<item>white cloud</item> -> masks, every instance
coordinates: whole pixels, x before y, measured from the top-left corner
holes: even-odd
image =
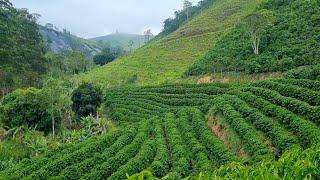
[[[32,12],[38,13],[42,15],[40,21],[43,25],[48,22],[52,23],[61,29],[65,28],[69,30],[73,33],[79,36],[89,38],[108,34],[116,31],[116,29],[123,33],[133,33],[142,34],[144,29],[151,28],[156,33],[160,32],[162,28],[162,22],[167,18],[173,15],[174,11],[181,9],[183,1],[181,0],[158,0],[160,1],[152,0],[11,0],[15,7],[22,8],[28,8]],[[193,0],[194,4],[200,0]]]

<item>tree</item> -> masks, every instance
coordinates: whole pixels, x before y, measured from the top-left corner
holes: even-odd
[[[104,48],[101,53],[94,56],[93,59],[94,63],[101,66],[107,64],[111,62],[117,58],[127,53],[125,51],[121,46],[111,47],[113,46],[109,46],[105,48]]]
[[[190,13],[190,9],[192,6],[192,2],[188,1],[189,0],[184,0],[183,6],[183,10],[186,12],[187,18],[187,22],[189,19]]]
[[[39,31],[38,26],[33,15],[29,14],[27,10],[15,9],[8,0],[0,0],[0,65],[0,74],[10,75],[10,80],[1,80],[1,89],[5,89],[5,91],[10,91],[18,87],[29,86],[35,86],[40,82],[41,76],[46,73],[45,62],[44,55],[47,49],[42,37]]]
[[[97,87],[90,83],[82,83],[78,88],[73,91],[72,96],[72,103],[73,101],[72,107],[73,111],[80,117],[86,117],[90,115],[96,115],[97,110],[103,101],[103,94],[100,88]]]
[[[261,39],[268,26],[272,23],[273,17],[273,16],[271,11],[263,10],[251,14],[245,17],[244,22],[244,24],[250,36],[251,40],[252,47],[255,55],[258,55],[259,53],[259,48],[261,41]]]
[[[41,91],[41,96],[42,102],[46,108],[47,113],[49,113],[51,117],[52,128],[52,132],[53,138],[55,137],[55,133],[56,125],[60,124],[60,120],[62,116],[62,112],[66,112],[66,108],[67,110],[71,105],[71,101],[69,97],[68,88],[65,87],[62,81],[55,79],[51,78],[46,81]]]
[[[39,89],[31,88],[26,89],[18,89],[6,95],[3,99],[2,104],[0,107],[0,120],[5,126],[5,127],[9,129],[17,127],[24,126],[46,132],[47,133],[51,131],[50,114],[46,110],[46,106],[44,106],[42,102],[44,100],[39,97],[40,91]]]
[[[12,3],[8,0],[0,0],[0,8],[3,9],[7,9],[7,10],[12,8]]]
[[[144,31],[145,40],[146,42],[150,41],[150,40],[153,35],[151,31],[151,29],[147,29],[149,30]]]
[[[102,65],[101,66],[109,63],[113,61],[116,57],[111,51],[108,47],[107,49],[104,49],[101,54],[95,55],[93,58],[94,63],[98,65]]]
[[[131,40],[128,42],[128,46],[130,50],[130,53],[132,51],[134,43],[133,40]]]

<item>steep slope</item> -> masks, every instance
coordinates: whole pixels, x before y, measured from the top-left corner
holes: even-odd
[[[263,0],[216,0],[212,6],[201,14],[195,17],[189,22],[176,31],[161,39],[156,40],[132,53],[113,62],[107,65],[76,77],[77,81],[89,81],[103,84],[106,87],[121,85],[133,82],[140,85],[153,84],[157,84],[174,80],[180,78],[192,63],[204,55],[220,38],[225,32],[236,24],[240,19],[253,11]]]
[[[93,41],[99,44],[107,44],[113,47],[118,46],[119,46],[127,50],[136,49],[144,45],[145,43],[145,38],[143,35],[131,34],[115,33],[117,34],[112,34],[104,36],[94,38],[90,39],[89,40]],[[129,44],[131,40],[133,43],[132,47],[130,49]]]
[[[320,1],[316,0],[286,0],[282,1],[274,0],[269,0],[259,7],[251,18],[256,17],[262,12],[272,14],[271,22],[268,26],[264,27],[260,36],[261,38],[259,49],[259,53],[255,54],[252,47],[252,36],[250,36],[250,29],[246,28],[246,23],[241,23],[235,27],[220,40],[205,56],[195,63],[188,71],[188,75],[197,75],[222,71],[243,71],[249,73],[255,73],[281,71],[286,71],[298,66],[320,64]],[[248,17],[246,22],[255,23]]]
[[[49,48],[52,52],[58,53],[65,50],[71,50],[83,52],[85,55],[89,56],[93,56],[101,52],[101,49],[94,42],[80,38],[69,33],[65,33],[39,25],[40,32],[46,41]]]

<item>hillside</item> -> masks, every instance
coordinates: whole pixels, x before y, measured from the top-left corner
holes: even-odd
[[[92,38],[88,40],[94,41],[99,44],[104,45],[102,44],[107,44],[113,47],[119,46],[123,48],[128,51],[130,50],[134,50],[139,48],[145,44],[145,37],[142,35],[132,34],[128,34],[119,33],[115,34],[112,34],[104,36]],[[132,47],[129,47],[129,42],[132,41],[133,43]]]
[[[303,0],[280,1],[276,0],[269,0],[254,11],[253,15],[246,17],[246,21],[242,22],[233,28],[223,36],[207,54],[191,66],[187,72],[188,75],[195,75],[208,74],[223,71],[239,71],[251,74],[258,73],[280,71],[286,71],[296,67],[307,65],[312,65],[320,63],[320,7],[320,1],[314,0],[309,1]],[[259,37],[258,42],[258,54],[254,53],[252,46],[256,41],[251,41],[254,36]],[[263,21],[262,26],[254,21]],[[250,29],[250,23],[255,24]],[[254,26],[256,31],[252,31]],[[253,34],[251,32],[259,32]]]
[[[118,127],[105,135],[72,145],[64,146],[47,152],[43,155],[35,158],[23,160],[15,166],[0,172],[0,179],[90,179],[94,180],[103,179],[117,180],[126,178],[126,174],[131,175],[144,171],[141,175],[154,176],[153,179],[165,177],[176,180],[191,176],[195,179],[229,178],[234,179],[317,179],[320,175],[319,169],[320,117],[319,111],[320,99],[320,81],[298,78],[307,75],[312,79],[319,79],[319,67],[314,67],[311,71],[299,70],[290,72],[287,76],[294,79],[287,79],[263,81],[257,83],[243,84],[169,85],[122,89],[108,89],[106,99],[105,106],[114,120],[120,123]],[[131,180],[138,179],[136,174]],[[210,178],[204,175],[209,172]]]
[[[73,35],[67,32],[62,32],[49,28],[39,25],[40,32],[41,34],[44,38],[49,48],[52,52],[57,53],[67,50],[74,51],[79,51],[83,53],[88,56],[93,56],[100,53],[101,51],[101,47],[100,47],[95,43],[88,40],[83,39]]]
[[[116,86],[131,83],[142,85],[153,84],[158,84],[179,79],[194,62],[201,57],[232,27],[245,16],[254,11],[255,9],[263,0],[228,0],[224,1],[218,0],[213,3],[211,7],[192,19],[176,31],[163,38],[156,40],[128,55],[129,56],[122,57],[107,65],[76,77],[76,81],[86,81],[95,82],[101,84],[105,87]]]

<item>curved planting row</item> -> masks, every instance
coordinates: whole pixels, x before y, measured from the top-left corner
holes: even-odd
[[[210,161],[206,148],[202,145],[196,137],[193,131],[189,121],[189,116],[187,110],[183,110],[179,112],[178,118],[174,121],[178,124],[178,128],[182,137],[184,141],[187,145],[188,149],[190,149],[193,160],[194,160],[193,165],[194,173],[197,174],[201,172],[208,172],[212,171],[214,162]]]
[[[252,156],[252,160],[256,162],[266,158],[268,159],[272,159],[273,157],[272,151],[267,146],[266,142],[252,125],[248,123],[245,119],[243,119],[239,112],[236,111],[224,98],[220,97],[215,99],[215,103],[214,110],[216,114],[221,114],[224,118],[230,125],[232,128],[239,136],[243,141],[244,146],[245,146],[248,153]]]
[[[101,152],[111,145],[119,138],[120,134],[118,134],[111,136],[107,136],[107,138],[103,138],[74,152],[70,154],[67,154],[55,160],[49,162],[44,166],[38,170],[34,171],[28,176],[24,176],[22,177],[27,177],[23,179],[47,179],[53,176],[54,176],[58,175],[61,171],[67,167],[80,162],[88,158],[93,156],[95,153],[99,153]]]
[[[54,156],[54,158],[41,157],[37,158],[30,164],[28,166],[20,167],[20,169],[9,174],[10,170],[4,172],[4,176],[7,179],[20,179],[24,178],[29,179],[35,178],[36,179],[47,179],[50,177],[55,175],[65,168],[73,164],[83,160],[87,157],[89,157],[93,154],[99,152],[103,150],[117,140],[121,135],[120,131],[114,131],[107,135],[100,138],[95,141],[90,140],[86,143],[85,143],[83,147],[78,147],[76,150],[72,148],[68,151],[64,151],[65,154],[58,153],[58,156]]]
[[[296,86],[287,84],[283,84],[272,81],[260,81],[262,82],[251,84],[254,86],[263,87],[272,90],[278,91],[281,95],[298,99],[302,101],[304,101],[314,106],[319,106],[320,104],[320,92],[316,91],[308,90],[310,89],[303,88]]]
[[[138,154],[133,158],[129,160],[129,162],[122,166],[114,173],[107,179],[112,180],[126,179],[126,174],[131,175],[137,172],[139,172],[141,171],[150,165],[156,153],[156,141],[153,139],[149,139],[142,145],[140,150]]]
[[[98,140],[96,137],[93,137],[88,140],[84,142],[73,144],[67,145],[47,151],[45,155],[37,157],[30,159],[25,159],[18,163],[17,165],[10,169],[8,169],[2,172],[0,172],[0,178],[3,177],[8,180],[10,174],[11,177],[9,178],[14,179],[18,179],[22,177],[23,177],[29,173],[38,169],[43,166],[47,163],[60,157],[73,152],[81,148]],[[114,132],[111,133],[120,133],[121,131],[122,130],[118,129]]]
[[[128,128],[116,142],[102,152],[101,153],[97,153],[93,156],[81,162],[68,167],[62,171],[60,173],[57,177],[54,177],[54,179],[71,179],[69,180],[75,179],[73,180],[79,179],[82,175],[87,173],[98,164],[100,164],[106,161],[111,157],[113,156],[119,151],[127,145],[131,143],[135,137],[137,133],[137,127],[130,127],[132,128]]]
[[[183,177],[186,177],[192,172],[190,163],[191,161],[191,155],[186,146],[176,126],[176,123],[174,119],[173,114],[167,114],[165,118],[165,124],[164,124],[168,139],[170,155],[171,155],[172,171],[175,175],[174,176],[180,179]]]
[[[162,119],[158,119],[155,123],[155,136],[157,147],[157,153],[150,167],[151,167],[152,170],[154,175],[159,178],[163,177],[168,174],[168,173],[170,169],[170,160],[169,151],[167,147],[165,131],[163,124],[163,120]]]
[[[253,87],[249,87],[247,88],[243,88],[244,91],[248,91],[273,103],[286,108],[294,113],[298,115],[300,115],[310,120],[319,125],[320,125],[320,107],[316,106],[311,106],[307,103],[298,100],[293,98],[283,96],[276,91],[274,91],[262,88]]]
[[[223,165],[242,160],[242,156],[238,159],[227,143],[232,143],[216,136],[208,126],[209,119],[205,116],[220,115],[215,119],[218,123],[224,123],[231,128],[237,137],[235,145],[242,141],[245,152],[245,158],[248,154],[250,160],[245,163],[255,163],[264,159],[274,159],[297,144],[304,148],[320,142],[319,82],[305,79],[285,79],[281,80],[266,81],[240,86],[224,84],[189,85],[165,85],[157,87],[136,87],[132,89],[115,89],[107,91],[106,100],[106,106],[113,120],[120,121],[122,129],[117,129],[104,136],[97,138],[92,138],[84,142],[55,149],[42,156],[22,161],[15,166],[0,173],[0,179],[95,179],[126,179],[127,175],[131,175],[148,169],[158,178],[166,177],[169,173],[171,179],[179,179],[204,172],[211,172]],[[211,111],[214,114],[206,114]]]
[[[153,128],[152,121],[143,121],[141,127],[139,127],[139,132],[134,139],[131,144],[128,145],[123,148],[114,155],[107,160],[100,164],[98,164],[92,168],[91,168],[89,173],[84,174],[81,178],[82,179],[90,179],[94,180],[101,179],[106,179],[116,172],[120,167],[124,165],[133,158],[142,150],[141,148],[145,142],[147,142],[151,134],[153,134]]]
[[[275,119],[292,132],[299,138],[299,142],[302,146],[306,147],[310,147],[312,144],[320,142],[320,130],[315,123],[304,119],[296,115],[287,109],[277,105],[273,104],[266,100],[249,92],[245,92],[238,90],[229,92],[229,93],[235,95],[249,104],[249,105],[258,109],[264,114],[269,117],[271,117]]]
[[[267,137],[271,139],[273,144],[280,150],[280,154],[286,150],[290,149],[290,148],[298,143],[295,137],[284,128],[277,122],[270,118],[264,115],[257,109],[251,107],[244,101],[240,99],[236,96],[228,95],[224,95],[223,97],[234,109],[240,113],[242,117],[246,119],[249,123],[255,125],[256,129],[264,133]]]
[[[295,69],[292,70],[286,73],[285,78],[298,79],[314,79],[312,80],[320,79],[320,64],[312,66],[311,66]]]
[[[218,138],[214,136],[208,127],[205,119],[200,110],[192,108],[187,108],[189,109],[185,110],[189,115],[189,121],[192,127],[193,132],[195,133],[196,137],[203,145],[207,150],[209,158],[215,163],[216,167],[229,163],[233,161],[236,161],[237,159],[236,155],[232,153],[230,149],[228,149],[226,145]]]
[[[295,85],[300,87],[309,89],[315,91],[320,91],[320,81],[305,79],[281,79],[276,81],[279,82],[283,84],[288,84]]]

